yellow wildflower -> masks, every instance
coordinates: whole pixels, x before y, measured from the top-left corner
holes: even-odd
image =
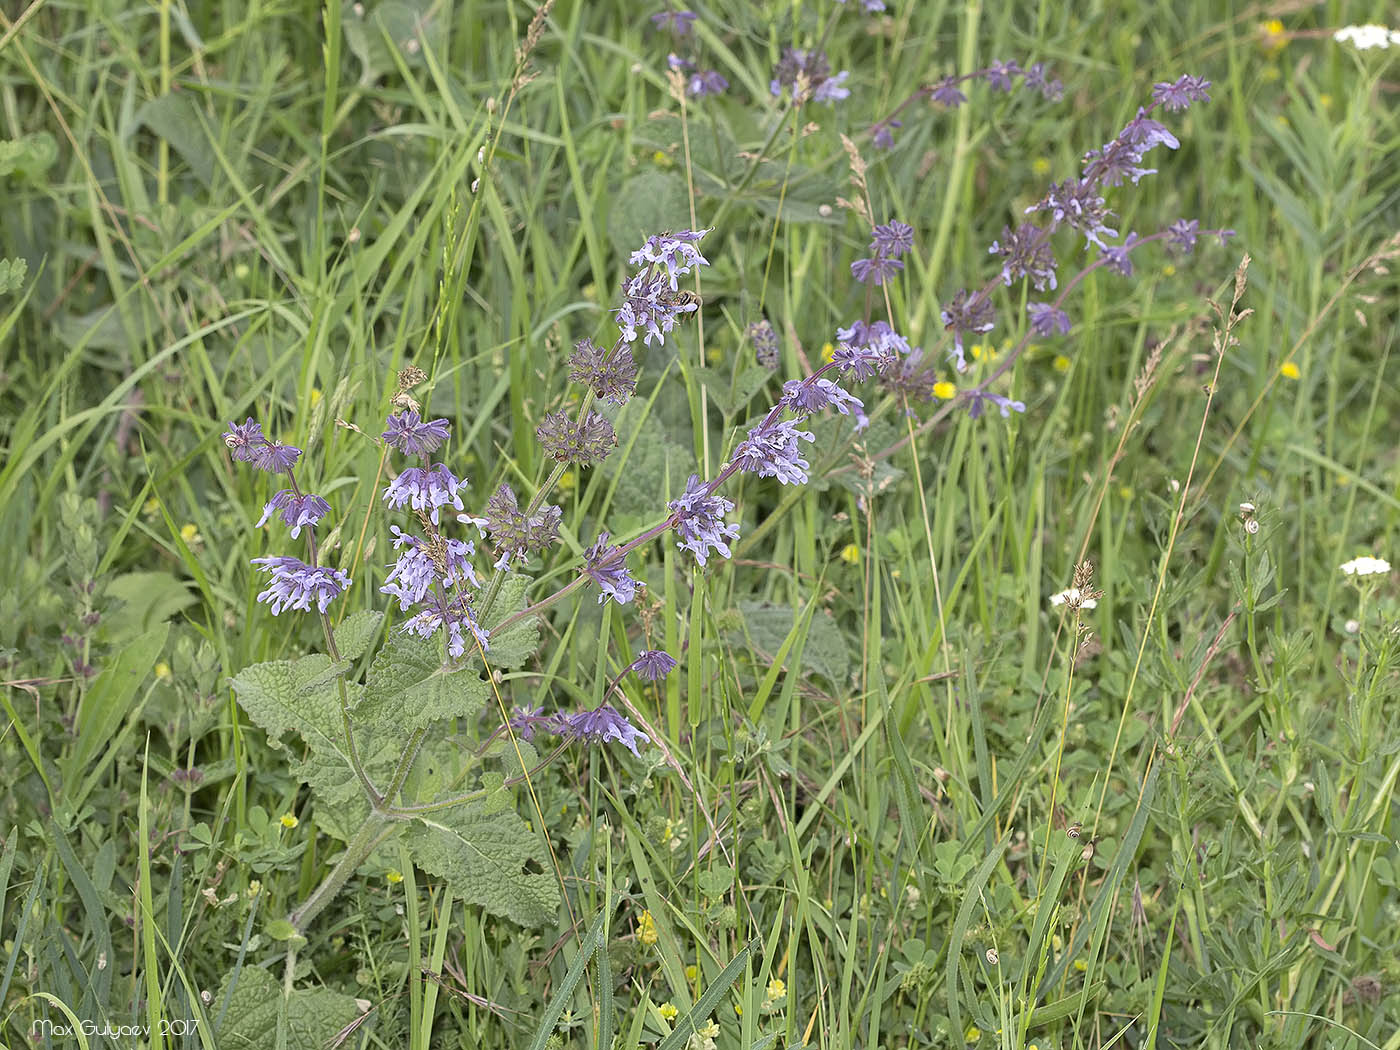
[[[1277,19],[1271,19],[1260,24],[1258,28],[1260,49],[1269,54],[1275,54],[1287,47],[1288,37],[1282,22]]]
[[[957,389],[954,383],[945,380],[936,382],[933,387],[933,393],[935,397],[941,400],[949,400],[956,396]]]
[[[663,1019],[669,1022],[674,1020],[678,1015],[678,1008],[672,1003],[668,1001],[662,1004],[658,1008],[658,1012]]]
[[[192,523],[186,523],[180,529],[180,536],[183,542],[188,546],[194,546],[203,541],[196,525]]]
[[[567,470],[559,477],[558,486],[562,491],[572,491],[576,484],[576,477],[573,470]]]
[[[143,506],[143,514],[147,517],[154,517],[159,513],[160,505],[156,498],[149,498]]]
[[[649,910],[644,910],[638,921],[637,937],[640,943],[650,946],[656,944],[658,940],[658,933],[654,919]]]
[[[1039,176],[1043,176],[1049,173],[1051,169],[1051,164],[1048,158],[1042,157],[1036,157],[1032,163],[1032,169],[1033,173]]]
[[[668,154],[661,150],[656,150],[652,156],[652,161],[656,166],[664,169],[673,166],[673,160]]]
[[[1287,379],[1296,380],[1300,378],[1300,370],[1297,364],[1292,361],[1287,361],[1281,365],[1279,371],[1281,376]]]
[[[832,343],[828,342],[823,345],[820,356],[823,363],[830,363],[834,357],[834,347]]]
[[[849,564],[855,565],[859,563],[860,557],[860,552],[858,546],[853,543],[845,546],[840,554],[840,558]]]
[[[311,388],[309,395],[309,406],[314,409],[319,404],[322,399],[322,391],[318,388]]]
[[[395,885],[403,882],[404,876],[397,870],[391,870],[386,873],[385,877],[387,882]]]
[[[1168,263],[1163,266],[1163,275],[1169,277],[1174,276],[1176,272],[1176,268],[1174,264]]]
[[[768,1000],[778,1000],[784,998],[786,994],[786,989],[785,982],[779,978],[772,978],[768,984],[766,991]]]
[[[684,971],[685,977],[692,983],[696,981],[698,977],[698,969],[696,965],[693,964],[685,966]]]
[[[1070,359],[1066,355],[1056,355],[1052,362],[1052,366],[1057,372],[1065,373],[1069,370],[1071,363]]]
[[[965,1041],[969,1043],[975,1043],[980,1040],[982,1034],[980,1029],[974,1025],[968,1027],[964,1034]]]
[[[299,820],[295,814],[287,813],[280,818],[280,822],[283,827],[290,830],[295,828],[299,825]]]
[[[163,661],[156,664],[154,670],[155,677],[159,680],[169,680],[172,676],[172,672],[170,666]]]

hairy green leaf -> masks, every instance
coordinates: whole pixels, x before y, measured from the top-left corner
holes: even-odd
[[[278,1045],[278,1021],[284,997],[277,981],[267,970],[245,965],[239,972],[237,982],[228,995],[232,974],[226,975],[221,985],[218,1002],[228,1004],[222,1011],[222,1023],[217,1030],[217,1044],[224,1050],[265,1050]],[[354,998],[325,989],[299,989],[292,991],[285,1001],[285,1045],[288,1050],[324,1050],[342,1030],[361,1015]]]

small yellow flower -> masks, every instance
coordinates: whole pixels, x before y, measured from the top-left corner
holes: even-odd
[[[823,363],[830,363],[834,358],[834,346],[829,341],[823,345],[821,352],[821,359]]]
[[[766,991],[768,1000],[778,1000],[784,998],[786,994],[786,989],[785,982],[779,978],[772,978],[768,984]]]
[[[855,565],[859,563],[860,557],[860,552],[858,546],[853,543],[845,546],[840,554],[840,558],[849,564]]]
[[[1074,968],[1080,972],[1085,972],[1087,969],[1087,963],[1084,959],[1074,959]]]
[[[985,357],[988,361],[995,359],[997,355],[997,351],[993,346],[977,343],[970,346],[970,354],[973,359],[977,360],[981,360]]]
[[[391,884],[398,884],[403,882],[404,876],[397,870],[390,870],[385,875],[386,881]]]
[[[673,160],[668,154],[661,150],[656,150],[652,156],[652,161],[655,166],[665,169],[673,166]]]
[[[981,1039],[981,1030],[974,1025],[968,1027],[964,1034],[965,1041],[969,1043],[975,1043]]]
[[[1287,361],[1281,365],[1279,371],[1281,376],[1287,379],[1296,380],[1300,378],[1300,370],[1297,364],[1292,361]]]
[[[1333,97],[1327,93],[1323,93],[1318,96],[1319,106],[1324,109],[1330,109],[1333,102]]]
[[[251,268],[245,263],[237,263],[234,269],[234,275],[239,280],[245,280],[251,275]]]
[[[956,396],[957,389],[954,383],[945,380],[936,382],[933,387],[933,393],[935,397],[941,400],[949,400]]]
[[[169,680],[172,676],[172,672],[168,663],[162,661],[156,664],[154,670],[155,677],[159,680]]]
[[[1288,37],[1282,22],[1277,19],[1272,19],[1260,24],[1258,28],[1259,36],[1259,46],[1266,54],[1275,54],[1284,49],[1288,43]]]
[[[737,1016],[742,1016],[743,1012],[742,1004],[738,1003],[733,1004],[734,1011]]]
[[[1070,359],[1066,356],[1061,354],[1055,356],[1052,362],[1052,366],[1057,372],[1065,373],[1069,370],[1071,363]]]
[[[1134,495],[1134,491],[1129,485],[1121,485],[1118,491],[1118,494],[1121,499],[1126,502],[1131,501]]]
[[[698,968],[694,963],[685,967],[684,970],[685,977],[692,983],[696,981],[698,977]]]
[[[567,470],[559,477],[558,486],[562,491],[572,491],[576,484],[576,477],[573,470]]]
[[[662,1004],[658,1008],[658,1012],[662,1018],[669,1022],[674,1020],[678,1015],[678,1008],[672,1003],[668,1001]]]
[[[718,1025],[714,1020],[710,1020],[706,1025],[698,1029],[697,1033],[703,1038],[714,1038],[720,1034],[720,1029]]]
[[[287,813],[280,818],[280,822],[283,827],[287,829],[293,829],[298,826],[299,820],[295,814]]]
[[[1170,277],[1175,275],[1177,271],[1175,265],[1168,262],[1163,268],[1163,272],[1164,276]]]
[[[706,359],[709,364],[714,365],[720,364],[724,359],[724,352],[718,347],[711,347],[706,352]]]
[[[314,409],[322,400],[322,391],[318,388],[311,388],[309,395],[309,406]]]
[[[641,914],[638,923],[637,937],[640,943],[648,946],[656,944],[658,940],[658,933],[654,919],[649,910],[644,910]]]
[[[194,523],[186,523],[180,529],[180,536],[183,542],[188,546],[194,546],[202,541],[198,528]]]
[[[1051,164],[1048,158],[1042,157],[1036,157],[1032,163],[1032,169],[1033,173],[1039,176],[1043,176],[1049,173],[1051,169]]]
[[[262,885],[260,881],[255,879],[248,884],[246,891],[246,896],[250,899],[257,897],[262,889]]]
[[[154,517],[159,513],[160,505],[156,498],[149,498],[143,506],[143,514],[147,517]]]

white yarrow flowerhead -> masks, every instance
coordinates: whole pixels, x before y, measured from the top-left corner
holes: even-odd
[[[1359,50],[1367,50],[1375,48],[1385,49],[1391,46],[1400,47],[1400,31],[1389,29],[1385,26],[1374,24],[1360,25],[1345,26],[1334,33],[1334,40],[1339,43],[1349,43]]]
[[[1367,556],[1361,556],[1341,565],[1340,570],[1345,574],[1351,576],[1365,576],[1385,574],[1391,571],[1391,564],[1384,559]]]
[[[1087,609],[1094,609],[1097,605],[1096,599],[1084,595],[1079,588],[1072,587],[1050,596],[1049,601],[1052,606],[1068,605],[1072,609],[1078,608]]]

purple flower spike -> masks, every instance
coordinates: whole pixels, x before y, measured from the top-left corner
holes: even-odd
[[[224,443],[230,450],[231,456],[235,461],[253,463],[258,459],[258,449],[267,443],[260,424],[248,416],[244,424],[230,423],[230,429],[223,434]]]
[[[584,572],[600,587],[599,604],[610,598],[619,604],[629,604],[635,597],[637,588],[643,586],[631,576],[626,566],[624,557],[616,555],[620,548],[616,545],[608,545],[609,532],[600,532],[596,541],[585,553],[586,565]]]
[[[950,353],[954,357],[958,372],[964,371],[967,367],[964,354],[963,335],[969,333],[985,333],[994,327],[994,312],[990,302],[985,297],[959,290],[940,313],[944,327],[954,332],[954,348]]]
[[[872,233],[871,250],[886,257],[897,258],[910,250],[913,245],[913,227],[897,220],[892,220],[888,223],[874,226]]]
[[[903,269],[904,264],[901,260],[888,258],[878,255],[873,258],[857,259],[851,265],[851,271],[856,280],[862,283],[877,285],[882,285],[891,277]]]
[[[1170,111],[1184,110],[1194,103],[1211,100],[1208,92],[1211,82],[1202,78],[1185,75],[1174,82],[1161,82],[1154,85],[1152,95],[1153,104],[1162,106]]]
[[[978,389],[969,392],[969,418],[978,419],[983,414],[985,403],[991,403],[999,409],[1002,417],[1007,418],[1013,410],[1024,414],[1025,406],[1023,402]]]
[[[325,613],[330,602],[351,585],[352,580],[340,571],[324,567],[313,567],[290,555],[253,559],[252,564],[261,566],[270,576],[268,587],[257,595],[257,601],[269,605],[273,614],[278,616],[285,607],[309,612],[314,601],[320,613]]]
[[[255,467],[270,473],[290,473],[303,451],[293,446],[272,442],[267,442],[253,450],[253,457],[250,461]]]
[[[1004,63],[1000,62],[994,62],[983,72],[983,76],[994,91],[1003,92],[1008,92],[1012,90],[1015,76],[1021,75],[1022,71],[1017,63],[1013,61]]]
[[[791,380],[784,384],[784,392],[779,402],[783,407],[801,415],[813,414],[829,406],[834,407],[843,415],[849,415],[853,411],[860,413],[864,403],[836,383],[823,377],[809,378],[803,381]]]
[[[695,73],[688,80],[688,92],[693,97],[699,98],[712,95],[721,95],[727,90],[729,83],[726,78],[716,71],[709,70]]]
[[[1049,243],[1049,239],[1039,227],[1029,223],[1018,226],[1014,231],[1004,226],[1001,238],[992,243],[988,253],[1003,257],[1002,280],[1008,286],[1021,277],[1029,277],[1033,285],[1039,291],[1057,288],[1056,261]]]
[[[716,551],[726,559],[732,556],[727,541],[737,539],[739,535],[738,525],[724,523],[723,516],[734,509],[734,503],[716,495],[707,493],[707,486],[697,475],[692,474],[681,497],[669,502],[668,506],[675,518],[674,528],[681,539],[677,547],[693,552],[700,565],[704,566],[710,551]]]
[[[654,650],[649,650],[641,652],[631,665],[631,670],[644,680],[655,682],[663,680],[677,665],[677,661],[664,651]]]
[[[1050,304],[1042,303],[1030,303],[1027,308],[1032,331],[1038,336],[1047,338],[1068,333],[1072,324],[1066,313]]]
[[[440,523],[440,508],[450,505],[460,512],[466,509],[457,491],[467,484],[466,478],[458,480],[444,464],[439,463],[427,468],[416,467],[406,469],[386,487],[383,499],[397,510],[409,503],[413,510],[429,514],[434,524]]]
[[[1187,220],[1182,218],[1171,224],[1167,229],[1169,250],[1182,254],[1191,254],[1194,250],[1199,233],[1199,220]]]
[[[967,97],[959,88],[959,78],[952,76],[947,76],[936,84],[927,89],[930,99],[935,102],[948,108],[955,108],[967,102]]]
[[[773,477],[783,484],[805,484],[809,479],[809,462],[802,458],[798,440],[814,441],[814,434],[797,429],[797,420],[783,420],[767,425],[760,425],[749,431],[748,438],[735,449],[733,459],[742,471],[753,473],[760,477]]]
[[[406,455],[426,456],[437,450],[447,440],[450,430],[448,422],[445,418],[424,422],[416,410],[409,409],[402,412],[389,415],[386,421],[386,431],[381,435],[384,441]]]
[[[639,758],[637,742],[648,743],[651,739],[631,725],[627,718],[618,712],[608,703],[595,710],[562,716],[562,720],[577,739],[593,743],[602,743],[610,740],[620,742]]]
[[[292,538],[298,537],[302,527],[314,527],[331,509],[325,500],[315,494],[303,494],[299,495],[290,489],[284,489],[275,494],[269,502],[265,504],[263,513],[255,527],[261,528],[274,513],[280,512],[280,517],[289,528]]]
[[[886,150],[892,149],[894,145],[893,129],[902,127],[902,121],[890,119],[872,126],[872,143],[877,149]]]
[[[651,15],[651,20],[658,30],[668,31],[678,38],[684,38],[690,34],[698,17],[694,12],[687,10],[676,11],[666,10]]]

